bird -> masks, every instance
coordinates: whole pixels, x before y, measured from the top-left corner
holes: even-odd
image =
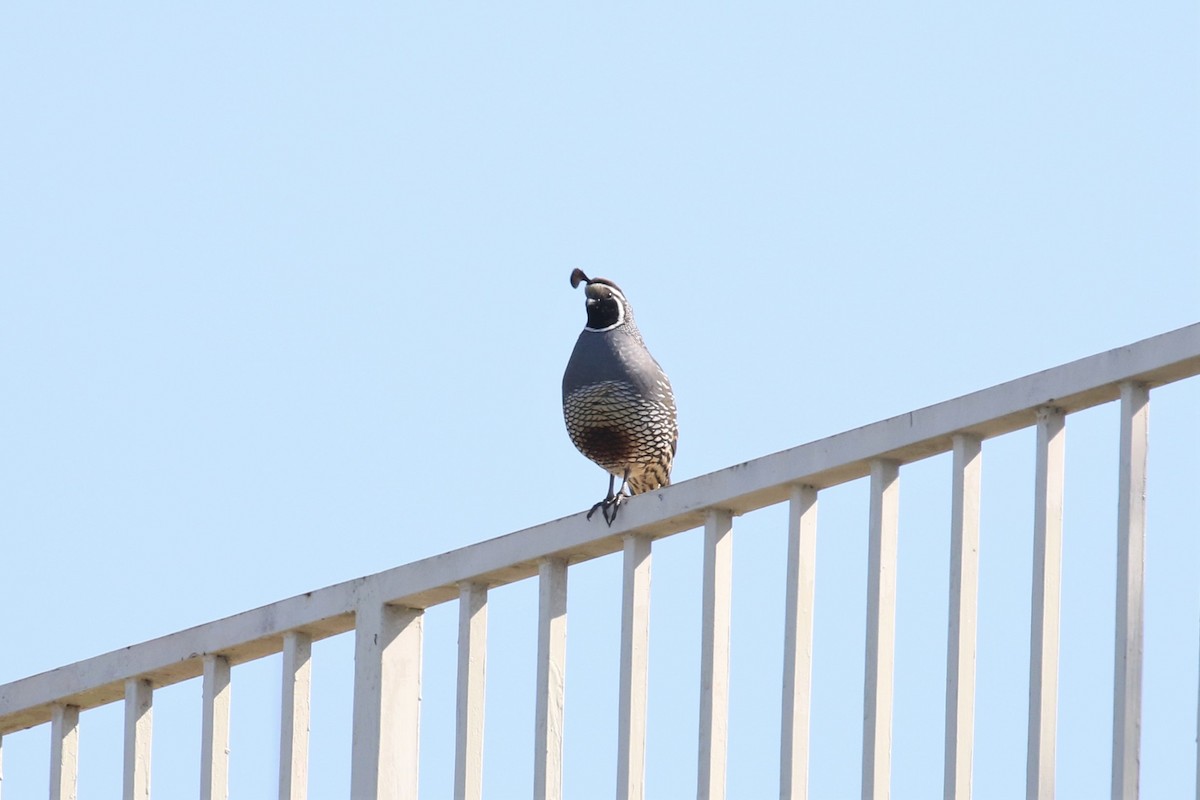
[[[577,340],[563,376],[562,393],[564,420],[572,443],[584,455],[609,473],[608,495],[593,506],[586,516],[589,521],[598,508],[610,528],[624,498],[668,486],[677,449],[678,433],[676,404],[669,378],[646,347],[625,294],[613,281],[603,278],[590,278],[578,267],[570,275],[572,289],[583,283],[587,321]],[[617,477],[621,479],[620,488],[614,488]]]

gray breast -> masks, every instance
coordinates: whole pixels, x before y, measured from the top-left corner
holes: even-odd
[[[669,380],[645,347],[635,328],[622,326],[608,331],[584,330],[579,337],[563,378],[563,406],[566,425],[572,441],[583,454],[614,475],[630,473],[635,494],[640,485],[651,488],[668,483],[677,435],[675,403]],[[636,480],[644,473],[648,473],[645,480]]]

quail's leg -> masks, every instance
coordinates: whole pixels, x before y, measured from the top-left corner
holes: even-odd
[[[590,520],[597,509],[602,509],[602,515],[611,527],[611,520],[609,519],[608,512],[609,507],[614,504],[614,495],[615,475],[610,474],[610,478],[608,492],[605,499],[594,504],[587,514],[585,519]]]
[[[610,496],[604,506],[603,511],[604,516],[607,523],[610,527],[614,522],[621,502],[631,495],[627,493],[627,482],[629,474],[629,470],[625,469],[621,486],[613,496],[611,489],[611,480],[610,483]]]

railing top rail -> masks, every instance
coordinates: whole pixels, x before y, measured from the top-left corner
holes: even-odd
[[[921,409],[671,485],[665,489],[630,499],[612,529],[577,514],[353,580],[340,583],[0,686],[0,735],[49,721],[54,702],[89,708],[122,699],[126,678],[143,678],[160,687],[201,675],[203,654],[218,652],[237,664],[281,651],[283,633],[300,629],[319,639],[352,629],[355,609],[365,602],[424,607],[458,598],[458,583],[470,580],[498,586],[536,575],[539,560],[553,555],[578,562],[621,550],[624,535],[666,536],[703,525],[706,509],[720,508],[739,514],[787,500],[789,487],[804,483],[821,489],[865,476],[873,459],[883,458],[908,463],[950,450],[955,433],[989,438],[1033,425],[1037,408],[1050,405],[1071,413],[1117,399],[1121,383],[1132,381],[1154,387],[1200,374],[1200,324],[1196,324]]]

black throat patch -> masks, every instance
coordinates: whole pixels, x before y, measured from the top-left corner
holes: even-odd
[[[587,328],[595,330],[601,330],[612,327],[623,320],[621,301],[615,296],[608,296],[587,304],[586,308],[587,314]]]

